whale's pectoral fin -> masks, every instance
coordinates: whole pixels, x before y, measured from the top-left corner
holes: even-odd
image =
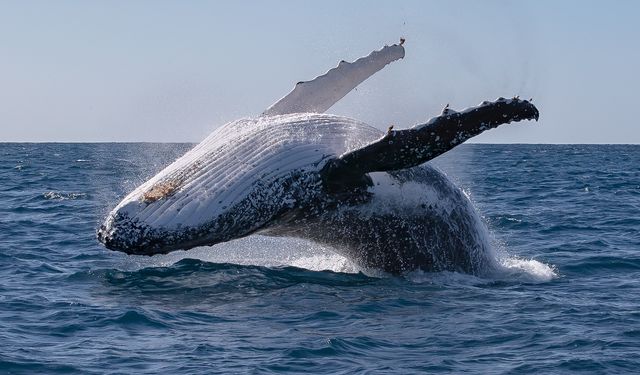
[[[405,52],[402,44],[405,40],[401,40],[401,43],[385,47],[351,63],[343,61],[336,67],[310,81],[299,82],[290,93],[268,108],[262,115],[269,116],[293,113],[304,113],[308,112],[323,113],[352,90],[358,85],[390,63],[404,57]]]
[[[461,112],[456,112],[446,107],[441,115],[433,118],[425,124],[419,125],[409,129],[396,131],[390,128],[384,137],[362,148],[347,153],[329,162],[321,172],[326,187],[332,191],[339,191],[362,185],[366,174],[370,172],[405,169],[422,164],[446,152],[470,138],[502,124],[524,120],[538,119],[539,113],[536,107],[530,102],[516,98],[510,99],[500,98],[494,102],[484,102],[478,106],[469,108]]]

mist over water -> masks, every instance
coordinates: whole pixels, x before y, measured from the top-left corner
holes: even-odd
[[[638,366],[640,291],[640,236],[640,146],[463,145],[433,162],[467,193],[482,218],[496,261],[495,271],[482,277],[449,272],[437,273],[414,272],[399,278],[360,269],[330,250],[305,241],[254,236],[224,244],[149,258],[106,251],[95,239],[95,230],[109,211],[126,193],[192,146],[185,144],[0,144],[0,340],[0,372],[19,373],[156,373],[310,372],[315,373],[389,372],[554,373],[634,373]]]

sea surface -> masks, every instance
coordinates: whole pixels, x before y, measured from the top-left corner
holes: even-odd
[[[96,241],[95,231],[108,212],[125,194],[190,148],[191,144],[0,144],[0,374],[63,373],[93,374],[170,373],[278,373],[347,374],[355,373],[600,374],[638,373],[640,369],[640,146],[608,145],[464,145],[432,161],[469,195],[488,227],[503,270],[485,278],[455,273],[414,272],[401,277],[365,274],[329,249],[301,241],[256,236],[212,247],[148,258],[108,251]]]

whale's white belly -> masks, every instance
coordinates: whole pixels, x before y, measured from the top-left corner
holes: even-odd
[[[224,125],[187,153],[129,194],[112,212],[111,216],[124,215],[142,225],[155,230],[170,231],[196,228],[214,221],[261,190],[259,196],[272,197],[272,201],[254,201],[255,206],[292,204],[294,202],[277,202],[278,192],[264,192],[263,189],[279,189],[277,182],[286,177],[294,171],[306,173],[318,172],[328,159],[365,145],[381,135],[381,131],[356,120],[333,115],[304,113],[275,116],[265,116],[253,119],[242,119]]]

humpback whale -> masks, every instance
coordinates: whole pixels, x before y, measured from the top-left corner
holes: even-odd
[[[97,232],[97,237],[108,249],[141,255],[152,255],[216,244],[254,234],[303,238],[330,247],[359,266],[397,274],[413,270],[440,271],[445,270],[479,274],[493,263],[481,220],[466,195],[442,173],[425,163],[486,130],[515,121],[538,119],[538,110],[531,102],[517,97],[485,102],[458,112],[446,107],[442,113],[423,124],[400,130],[390,127],[385,133],[356,119],[323,113],[362,82],[392,62],[404,58],[405,52],[402,39],[400,44],[387,46],[353,62],[341,61],[337,67],[312,80],[297,83],[292,91],[256,117],[237,120],[220,127],[198,145],[130,193],[110,212]]]

